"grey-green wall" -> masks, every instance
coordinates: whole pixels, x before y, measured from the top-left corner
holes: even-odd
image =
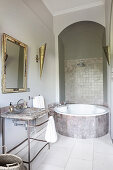
[[[83,58],[89,58],[102,57],[103,50],[102,47],[103,33],[104,35],[105,31],[104,27],[99,24],[93,22],[87,21],[83,21],[74,24],[68,27],[60,34],[60,38],[61,38],[64,44],[65,59]]]
[[[59,82],[60,92],[59,91],[60,95],[59,93],[60,97],[60,102],[66,101],[65,100],[65,81],[64,66],[64,46],[61,38],[59,37],[58,41],[59,41],[58,45],[59,43],[59,80],[60,78]]]
[[[103,102],[104,100],[104,105],[107,105],[108,101],[107,100],[107,62],[106,57],[104,51],[103,52],[103,100],[104,98]],[[106,37],[104,33],[103,38],[103,47],[106,46]]]

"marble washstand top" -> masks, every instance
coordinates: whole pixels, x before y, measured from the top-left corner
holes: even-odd
[[[8,112],[2,113],[0,116],[3,118],[12,119],[25,120],[23,121],[33,120],[37,118],[41,118],[42,117],[48,113],[48,110],[47,109],[43,109],[31,108],[26,108],[28,109],[24,109],[23,111],[18,112],[12,111],[14,112]]]

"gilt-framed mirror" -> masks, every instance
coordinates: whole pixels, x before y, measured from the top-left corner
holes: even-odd
[[[2,93],[8,93],[23,92],[27,91],[27,45],[12,37],[4,33],[3,35],[2,42]]]

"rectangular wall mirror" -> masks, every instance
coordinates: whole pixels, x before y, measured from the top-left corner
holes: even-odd
[[[5,93],[21,92],[25,92],[27,89],[27,45],[4,33],[3,35],[2,48],[2,92]]]

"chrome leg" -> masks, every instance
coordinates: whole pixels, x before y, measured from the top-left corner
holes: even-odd
[[[6,119],[2,118],[2,152],[4,155],[5,151],[5,120]]]
[[[28,121],[27,128],[28,141],[28,170],[30,170],[30,121]]]

